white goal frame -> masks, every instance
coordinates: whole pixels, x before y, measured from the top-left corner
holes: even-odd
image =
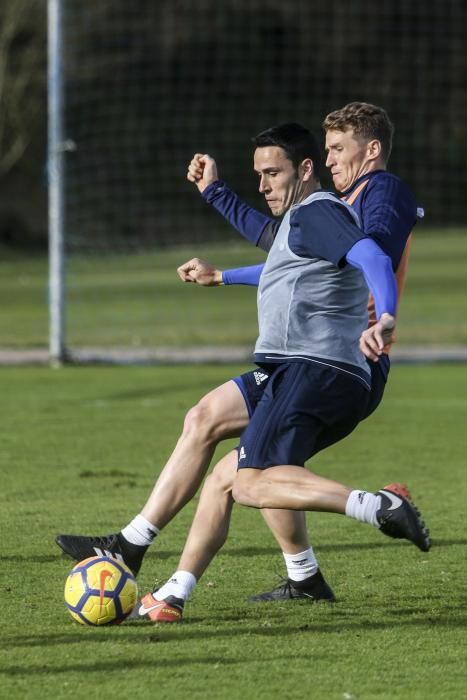
[[[63,0],[48,0],[47,32],[48,36],[48,69],[47,76],[48,98],[48,223],[49,258],[48,290],[49,294],[49,358],[52,365],[61,365],[66,360],[65,332],[65,271],[64,220],[64,159],[67,148],[67,143],[64,137],[64,116],[63,101],[64,89],[63,66]]]

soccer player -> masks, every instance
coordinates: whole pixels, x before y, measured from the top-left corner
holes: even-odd
[[[281,443],[298,445],[306,450],[307,439],[312,439],[306,420],[309,402],[314,406],[308,414],[311,424],[325,433],[311,449],[314,453],[347,434],[346,429],[327,432],[336,415],[337,405],[329,400],[320,389],[325,383],[321,379],[309,385],[301,373],[307,362],[334,366],[335,342],[342,349],[337,329],[330,331],[328,348],[318,357],[303,356],[304,348],[320,335],[321,320],[327,313],[312,303],[313,313],[308,313],[307,303],[310,298],[321,298],[318,289],[325,295],[325,282],[313,284],[301,295],[296,269],[306,257],[304,240],[311,246],[311,265],[315,264],[316,244],[314,223],[323,226],[322,238],[329,250],[336,251],[336,243],[328,240],[333,224],[322,211],[313,216],[300,215],[300,207],[294,201],[288,229],[283,233],[286,216],[280,228],[281,240],[273,249],[274,260],[261,277],[259,298],[261,327],[261,309],[265,306],[266,329],[271,325],[279,351],[260,338],[257,347],[264,352],[257,354],[258,364],[272,377],[242,439],[238,454],[234,451],[225,457],[206,480],[189,537],[176,572],[161,589],[143,598],[139,613],[159,622],[173,622],[181,618],[184,602],[217,550],[221,547],[227,534],[236,480],[241,486],[236,498],[253,507],[302,508],[340,512],[380,527],[383,532],[394,537],[407,537],[425,552],[430,546],[428,535],[415,510],[389,488],[373,494],[351,489],[303,471],[304,453],[294,460]],[[384,384],[380,376],[388,362],[382,351],[390,339],[391,333],[383,340],[376,328],[381,322],[362,334],[361,348],[372,361],[382,358],[383,364],[373,365],[371,400],[361,417],[369,415],[381,398]],[[221,272],[196,259],[180,267],[181,278],[203,284],[220,284],[222,279]],[[289,581],[277,590],[257,597],[261,600],[307,597],[315,600],[310,580],[303,588],[300,581]],[[262,176],[270,174],[275,178],[282,170],[276,149],[256,148],[255,167]],[[265,470],[247,463],[243,472],[242,465],[250,453],[252,461],[264,459],[273,469]],[[332,590],[325,596],[325,583],[315,571],[313,584],[320,584],[320,599],[332,600]],[[292,382],[302,393],[303,402],[294,407],[294,391],[290,391],[288,378],[294,374]],[[337,305],[334,297],[329,328],[340,321],[335,317]],[[283,467],[273,461],[276,449],[282,456]],[[354,398],[354,421],[362,403]],[[299,333],[298,345],[289,345],[295,331]],[[304,199],[309,209],[313,200],[320,192]],[[292,311],[297,309],[302,322],[296,324]],[[286,255],[285,271],[276,260]],[[339,364],[337,371],[355,371]],[[291,369],[292,365],[304,363],[302,370]],[[308,329],[303,319],[313,317]],[[278,386],[270,390],[270,382],[278,381]],[[344,235],[339,221],[339,237]],[[264,457],[258,456],[258,450],[266,452]],[[344,318],[354,317],[346,310]],[[292,299],[286,293],[293,288]],[[281,369],[270,367],[277,362]],[[299,347],[291,360],[294,347]],[[240,476],[235,476],[238,463]],[[375,277],[380,283],[381,273]],[[317,417],[322,410],[325,416]]]
[[[143,512],[119,534],[102,538],[88,538],[65,536],[58,538],[62,548],[77,559],[107,550],[123,557],[134,569],[138,569],[144,552],[157,529],[169,521],[199,484],[215,445],[219,439],[238,433],[248,420],[247,407],[251,408],[268,382],[268,373],[256,371],[227,383],[207,396],[188,414],[183,434],[171,459],[163,471]],[[362,223],[374,237],[381,239],[381,245],[390,247],[394,268],[399,265],[406,239],[415,222],[415,206],[408,190],[396,177],[385,173],[386,161],[390,151],[392,128],[383,110],[358,102],[328,116],[327,142],[330,135],[335,139],[329,147],[328,164],[332,170],[337,187],[346,188],[346,194],[363,213]],[[305,132],[299,128],[289,140],[300,147],[284,149],[281,167],[267,174],[270,179],[262,177],[261,188],[273,213],[281,215],[296,195],[307,196],[310,181],[309,174],[303,171]],[[276,520],[276,536],[285,554],[290,584],[299,583],[303,573],[315,572],[305,578],[316,584],[317,565],[312,549],[308,546],[304,521],[301,514],[270,513],[268,521]],[[212,196],[211,201],[251,238],[271,238],[272,222],[265,216],[247,209],[223,183],[213,183],[203,196]],[[319,591],[313,594],[290,585],[283,597],[303,597],[319,599]],[[296,571],[293,555],[304,550],[305,567],[301,573]],[[376,380],[384,383],[386,359],[377,364]],[[329,591],[321,586],[322,598],[329,599]],[[197,183],[200,190],[206,187],[201,178]],[[187,483],[185,476],[188,472],[194,481]],[[318,162],[316,154],[312,152],[312,162]],[[318,177],[314,171],[312,181]],[[306,156],[310,157],[309,147]]]
[[[207,471],[212,456],[219,441],[226,438],[239,436],[248,422],[251,406],[261,395],[266,375],[262,378],[253,370],[247,374],[229,381],[209,393],[187,413],[182,434],[173,452],[158,478],[151,494],[142,511],[119,533],[104,536],[92,537],[61,535],[57,537],[57,543],[68,554],[77,560],[103,553],[108,553],[124,560],[136,574],[139,570],[145,552],[159,532],[194,495]],[[303,196],[309,194],[319,183],[319,172],[320,154],[316,141],[307,129],[298,125],[289,125],[283,130],[285,140],[288,144],[287,156],[284,160],[285,172],[282,177],[281,189],[284,202],[280,209],[276,205],[274,213],[278,215],[284,213],[297,188],[301,188]],[[232,210],[233,224],[237,223],[243,209],[246,215],[246,236],[254,223],[268,230],[273,219],[249,208],[230,192],[229,197],[234,206]],[[303,516],[292,514],[291,518],[300,522],[295,525],[302,530],[301,541],[305,535],[306,529]],[[276,520],[276,514],[272,513],[271,518]]]

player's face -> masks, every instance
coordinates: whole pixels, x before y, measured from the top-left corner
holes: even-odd
[[[367,141],[354,135],[353,128],[344,132],[335,130],[326,131],[326,140],[325,147],[327,154],[326,165],[330,170],[336,190],[343,192],[350,188],[359,177],[380,166],[375,158],[375,145],[379,143],[375,141]]]
[[[295,203],[302,200],[305,192],[303,179],[301,173],[301,165],[297,170],[282,148],[277,146],[257,147],[254,154],[254,168],[260,178],[259,190],[264,196],[273,216],[281,216]]]

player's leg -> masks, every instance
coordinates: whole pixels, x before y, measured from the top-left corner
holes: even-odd
[[[143,516],[159,529],[163,528],[196,493],[206,473],[218,443],[225,439],[239,436],[248,422],[248,411],[244,398],[235,381],[229,381],[207,394],[187,413],[184,423],[183,431],[174,450],[159,476],[151,494],[141,512]]]
[[[282,551],[286,551],[293,555],[301,552],[310,545],[306,520],[306,513],[302,511],[296,511],[277,509],[262,509],[260,513],[274,536]]]
[[[233,496],[236,501],[252,507],[326,511],[345,514],[374,525],[390,536],[409,539],[425,552],[430,546],[429,536],[417,511],[407,500],[386,490],[373,494],[351,488],[303,469],[304,462],[321,448],[321,443],[330,444],[349,434],[367,414],[368,394],[361,383],[341,372],[304,363],[288,363],[276,370],[271,378],[263,398],[241,438],[239,457],[239,469],[233,488]]]
[[[213,558],[223,545],[227,537],[233,503],[231,488],[236,471],[237,461],[237,451],[232,451],[221,460],[207,477],[202,488],[198,505],[177,569],[169,580],[161,588],[142,597],[139,615],[158,622],[175,622],[181,619],[185,602],[189,597],[197,582]]]
[[[331,602],[335,601],[334,593],[323,577],[314,551],[309,539],[306,520],[306,513],[299,511],[276,509],[261,509],[263,517],[281,549],[287,572],[287,578],[271,590],[248,597],[251,603],[303,599],[313,602],[320,601]]]
[[[224,544],[227,538],[230,524],[232,508],[234,504],[231,491],[236,472],[238,455],[234,449],[219,461],[211,473],[207,476],[200,494],[199,503],[177,568],[192,572],[196,579],[200,578],[214,557]]]
[[[238,379],[227,382],[205,395],[186,415],[182,433],[171,456],[162,470],[142,511],[125,527],[118,533],[94,537],[75,535],[59,535],[56,540],[63,551],[78,561],[94,555],[106,554],[124,560],[136,574],[139,570],[146,550],[159,532],[195,494],[206,472],[218,442],[223,439],[239,435],[248,422],[248,396],[243,389],[243,384]]]
[[[257,508],[284,508],[302,510],[344,513],[346,504],[352,489],[340,483],[321,476],[299,466],[288,464],[265,468],[242,468],[237,475],[233,489],[233,494],[235,501],[247,506]]]
[[[136,574],[139,569],[147,548],[160,531],[196,493],[208,467],[216,446],[222,439],[239,435],[247,423],[249,416],[259,401],[269,377],[265,371],[254,370],[224,384],[207,394],[186,415],[183,431],[173,452],[158,478],[148,499],[141,512],[122,531],[109,535],[93,537],[74,535],[60,535],[56,541],[64,551],[77,560],[104,553],[124,560]],[[305,518],[301,513],[272,511],[263,514],[281,547],[290,579],[297,582],[309,578],[317,569],[317,563],[308,539]],[[292,556],[301,553],[301,570],[300,572]]]
[[[231,490],[237,470],[238,456],[237,451],[232,451],[221,460],[206,479],[201,492],[199,504],[178,566],[180,570],[191,572],[198,580],[227,539],[233,502]],[[308,538],[305,514],[297,511],[271,510],[261,512],[282,550],[287,565],[288,579],[274,592],[254,596],[251,602],[296,598],[306,598],[310,600],[334,600],[334,595],[319,571],[319,567]]]
[[[158,622],[173,622],[181,619],[184,605],[199,579],[224,543],[228,533],[233,503],[231,491],[237,468],[238,458],[237,451],[232,451],[219,462],[204,482],[195,516],[176,571],[162,587],[142,599],[140,614]],[[308,542],[304,516],[300,513],[276,511],[268,514],[267,521],[278,533],[276,538],[282,546],[303,555],[297,560],[288,564],[297,575],[295,580],[288,579],[279,587],[273,591],[253,597],[252,602],[271,600],[304,599],[311,601],[334,601],[334,594],[323,578]],[[313,558],[313,571],[310,567],[310,553]]]
[[[255,602],[282,599],[290,597],[289,592],[295,592],[297,582],[303,582],[304,587],[314,585],[313,575],[318,569],[318,563],[308,537],[305,512],[301,511],[262,509],[261,512],[281,548],[286,565],[289,586],[280,586],[271,591],[250,597],[250,601]],[[380,402],[383,396],[389,370],[388,363],[385,363],[385,371],[381,371],[380,364],[371,362],[370,369],[372,377],[370,398],[365,413],[365,418],[372,413]],[[336,435],[334,431],[330,434],[323,433],[317,445],[317,451],[324,449],[336,441]],[[391,484],[390,490],[410,499],[408,488],[401,484]]]
[[[262,470],[245,468],[238,473],[233,489],[233,496],[236,502],[252,507],[261,508],[285,508],[340,513],[378,527],[383,533],[395,538],[407,539],[415,544],[421,551],[428,551],[431,545],[429,534],[416,508],[405,498],[403,492],[399,495],[389,487],[381,490],[374,494],[362,490],[350,488],[294,465],[282,465]]]

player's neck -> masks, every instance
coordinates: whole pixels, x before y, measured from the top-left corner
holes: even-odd
[[[364,163],[356,179],[358,179],[365,175],[372,173],[377,171],[386,170],[386,164],[380,159],[368,161]]]
[[[303,201],[311,195],[321,190],[321,185],[319,181],[314,180],[306,183],[306,187],[304,187],[297,202],[298,203]]]

